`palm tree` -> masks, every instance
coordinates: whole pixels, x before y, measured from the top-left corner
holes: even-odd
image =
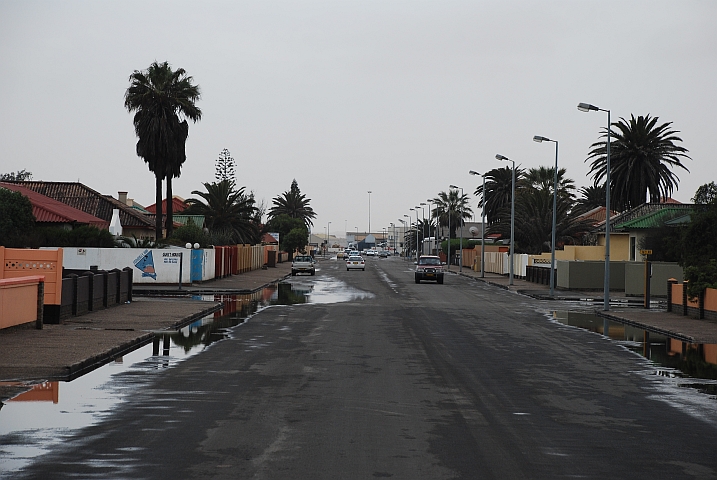
[[[188,134],[188,125],[186,120],[180,121],[180,115],[195,122],[201,119],[201,110],[194,104],[200,97],[199,87],[193,84],[193,77],[187,76],[184,69],[173,70],[167,62],[158,64],[155,60],[146,71],[136,71],[129,77],[130,85],[126,91],[124,105],[129,112],[135,112],[133,122],[138,140],[136,148],[137,155],[143,158],[148,165],[149,170],[154,173],[156,181],[156,238],[161,239],[162,215],[162,180],[167,178],[167,234],[171,234],[173,221],[171,180],[180,175],[181,166],[186,159],[185,145]]]
[[[549,167],[541,166],[537,168],[530,168],[523,176],[522,181],[516,186],[519,188],[531,188],[542,191],[547,191],[552,195],[554,184],[554,167]],[[574,196],[573,192],[575,189],[574,180],[565,177],[566,173],[566,168],[558,168],[557,182],[558,184],[558,196],[572,199]]]
[[[515,234],[516,250],[534,254],[539,254],[545,251],[550,251],[550,244],[552,232],[552,208],[553,200],[552,189],[522,188],[516,196],[515,219]],[[556,244],[575,244],[583,234],[587,233],[591,226],[591,222],[579,221],[570,213],[573,203],[572,198],[558,195],[557,199],[556,222]],[[490,233],[500,233],[502,237],[510,237],[510,208],[501,210],[499,221],[494,223],[490,229]]]
[[[605,206],[606,195],[604,184],[593,186],[583,187],[577,192],[581,195],[576,201],[573,209],[573,213],[579,215],[587,212],[597,207]]]
[[[273,204],[268,213],[269,220],[279,215],[284,214],[288,215],[293,218],[301,218],[308,227],[313,225],[312,219],[316,217],[315,211],[308,205],[311,199],[307,199],[305,195],[301,193],[296,180],[294,179],[291,185],[290,190],[277,197],[272,200]]]
[[[465,194],[461,195],[457,189],[449,189],[448,193],[444,192],[440,192],[437,197],[430,201],[436,206],[432,213],[432,218],[438,218],[438,224],[441,226],[447,226],[450,222],[450,238],[455,238],[457,228],[467,219],[471,218],[473,214],[472,210],[468,205],[468,196]]]
[[[662,197],[669,197],[678,184],[679,179],[671,169],[676,167],[689,171],[680,161],[689,157],[685,148],[675,143],[683,141],[676,134],[680,132],[670,129],[671,121],[657,126],[658,117],[651,118],[649,114],[635,118],[632,114],[629,122],[623,118],[610,126],[611,144],[611,163],[610,182],[611,206],[620,211],[624,211],[645,203],[647,197],[650,202],[659,202]],[[596,185],[604,181],[606,174],[606,141],[599,141],[592,145],[586,161],[592,160],[590,171]],[[605,138],[608,130],[604,127],[601,137]]]
[[[504,168],[496,168],[486,172],[485,185],[486,192],[483,196],[483,184],[479,185],[475,191],[475,195],[480,197],[478,207],[483,207],[483,203],[484,197],[486,204],[486,216],[488,224],[492,224],[500,220],[501,211],[506,208],[510,209],[512,194],[512,168],[506,167]],[[516,180],[516,190],[519,189],[525,172],[521,168],[516,168],[515,176]]]
[[[189,206],[185,212],[189,215],[203,215],[207,226],[213,234],[227,237],[232,243],[239,243],[256,244],[259,239],[259,226],[254,222],[256,211],[253,197],[244,193],[246,187],[242,187],[238,190],[233,189],[229,180],[224,180],[217,183],[203,183],[207,192],[192,191],[192,194],[200,196],[204,201],[192,198],[187,200]]]

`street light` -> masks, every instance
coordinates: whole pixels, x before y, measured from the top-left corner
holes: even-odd
[[[611,171],[610,166],[610,145],[611,129],[610,110],[605,110],[590,104],[583,103],[579,103],[577,107],[581,112],[598,111],[602,111],[607,113],[607,132],[606,155],[606,182],[605,186],[606,192],[606,209],[605,232],[605,262],[604,285],[604,303],[603,310],[608,312],[609,308],[610,266],[610,176]],[[607,319],[604,323],[607,324]]]
[[[509,285],[513,285],[514,271],[514,231],[515,209],[515,161],[512,160],[500,154],[496,154],[496,159],[502,161],[507,161],[512,162],[512,183],[511,206],[511,226],[510,249],[510,258],[509,281]]]
[[[368,232],[366,233],[370,234],[371,232],[370,222],[371,214],[371,204],[370,200],[372,191],[367,191],[368,195]]]
[[[408,222],[401,220],[404,225],[404,244],[406,239],[407,225],[408,223],[408,227],[410,227],[410,223],[411,217],[408,215],[404,214],[403,216],[409,218]],[[406,258],[408,258],[408,255],[406,255]],[[408,253],[410,253],[410,248],[409,251]]]
[[[327,245],[327,252],[328,254],[329,245],[330,227],[331,222],[329,221],[327,224],[327,239],[326,237]]]
[[[425,243],[426,236],[426,232],[425,230],[426,226],[425,219],[425,212],[423,208],[423,207],[428,205],[424,202],[418,203],[421,207],[423,224],[422,225],[422,231],[423,235],[422,244],[422,254],[423,252],[423,243]],[[429,245],[429,254],[430,252],[430,243]],[[430,210],[429,213],[430,215]]]
[[[431,199],[427,199],[429,210],[429,226],[428,230],[429,238],[429,249],[432,255],[433,253],[434,255],[433,241],[430,239],[435,237],[437,229],[435,230],[434,231],[433,236],[431,235],[432,223],[432,209],[431,207],[432,201]]]
[[[388,224],[393,227],[393,238],[392,236],[393,244],[393,254],[391,255],[395,255],[396,249],[396,240],[395,223],[391,222]]]
[[[540,136],[534,136],[533,141],[540,143],[544,141],[549,142],[555,142],[555,156],[554,179],[553,205],[552,220],[551,249],[550,282],[550,294],[551,298],[554,297],[555,273],[555,256],[556,234],[556,221],[557,199],[558,177],[558,142],[559,141]]]
[[[462,208],[459,212],[460,235],[459,246],[460,253],[459,256],[459,272],[462,272],[462,236],[462,232],[463,220],[462,216],[463,210],[462,212]],[[464,195],[463,188],[454,185],[450,185],[450,188],[457,189],[461,189],[461,202]]]
[[[481,174],[470,169],[469,174],[474,175],[478,175],[483,177],[482,202],[482,226],[481,230],[482,234],[481,251],[481,278],[484,278],[485,274],[484,261],[485,263],[485,219],[486,205],[485,174]]]

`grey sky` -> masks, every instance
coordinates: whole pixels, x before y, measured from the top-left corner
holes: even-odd
[[[685,162],[692,173],[676,171],[681,180],[674,198],[687,203],[698,186],[715,179],[717,171],[710,146],[716,133],[717,81],[717,1],[352,1],[301,2],[17,1],[0,1],[0,172],[29,169],[39,181],[80,181],[107,195],[124,189],[142,205],[154,203],[154,178],[135,152],[135,134],[122,100],[131,71],[145,69],[156,59],[186,69],[202,89],[203,120],[190,126],[186,163],[173,191],[184,197],[214,178],[214,162],[223,148],[228,148],[237,162],[238,182],[268,204],[296,178],[318,215],[313,230],[321,234],[329,221],[332,233],[368,228],[368,189],[371,194],[371,227],[375,232],[409,213],[408,209],[456,183],[471,194],[481,179],[466,174],[471,169],[481,172],[508,164],[493,159],[498,152],[529,168],[554,162],[554,145],[533,143],[533,134],[560,140],[560,163],[579,186],[590,185],[585,155],[607,121],[604,112],[580,113],[575,106],[582,101],[612,110],[613,119],[648,114],[673,122],[693,160]]]

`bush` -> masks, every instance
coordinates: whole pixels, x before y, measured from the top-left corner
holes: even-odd
[[[107,230],[102,230],[94,226],[83,226],[70,230],[59,227],[44,227],[36,228],[34,232],[29,236],[29,243],[36,244],[27,246],[48,247],[90,247],[111,248],[115,246],[114,236]]]
[[[208,236],[204,233],[203,229],[193,224],[189,224],[178,228],[174,231],[168,242],[174,245],[183,246],[187,243],[196,244],[194,243],[199,243],[201,247],[207,247],[210,243]]]
[[[25,237],[33,230],[35,223],[35,219],[32,213],[32,206],[28,198],[18,192],[14,192],[6,189],[0,188],[0,245],[8,247],[24,247],[26,242]]]

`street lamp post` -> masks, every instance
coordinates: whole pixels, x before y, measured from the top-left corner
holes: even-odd
[[[330,226],[331,222],[329,221],[327,224],[327,254],[328,252],[329,246]]]
[[[422,247],[421,249],[423,254],[423,244],[425,243],[426,235],[425,211],[423,207],[428,205],[424,202],[418,203],[421,207],[423,224],[422,225],[422,231],[423,235],[422,242]],[[430,242],[429,244],[429,255],[430,253]]]
[[[432,227],[433,229],[432,222],[432,209],[431,207],[432,201],[431,199],[427,199],[429,210],[429,226],[428,230],[429,242],[429,249],[432,255],[433,254],[434,254],[433,242],[430,238],[435,238],[436,233],[435,229],[432,237],[431,232]]]
[[[611,129],[610,110],[605,110],[590,104],[583,103],[579,103],[577,107],[580,111],[586,112],[593,111],[602,111],[607,113],[607,131],[606,154],[606,181],[605,185],[606,193],[605,248],[605,262],[604,285],[604,303],[603,310],[608,312],[610,305],[609,306],[610,296],[609,298],[610,281],[610,188],[611,183],[610,178],[611,173],[610,162],[610,145]],[[607,319],[604,324],[607,325]]]
[[[486,205],[485,174],[481,174],[470,169],[469,174],[474,175],[478,175],[482,176],[483,180],[482,199],[482,218],[481,231],[482,235],[481,244],[481,278],[485,278],[485,270],[484,266],[485,260],[485,219]]]
[[[401,220],[404,225],[404,243],[406,243],[406,234],[408,230],[407,229],[407,224],[409,228],[410,227],[410,223],[411,217],[408,215],[404,214],[403,216],[409,218],[408,222],[403,220]],[[408,255],[406,255],[407,260],[408,259]],[[410,248],[408,252],[409,254],[410,252]]]
[[[416,258],[418,261],[419,255],[418,245],[419,241],[419,233],[418,228],[419,224],[418,213],[419,206],[415,206],[412,210],[414,210],[416,214],[416,222],[415,226],[416,230]]]
[[[552,220],[551,249],[550,281],[550,294],[551,298],[554,297],[555,275],[555,253],[556,241],[557,199],[558,177],[558,142],[559,141],[540,136],[534,136],[533,140],[539,143],[546,141],[555,143],[555,156],[554,179],[553,205]]]
[[[462,216],[463,210],[462,212],[462,208],[459,212],[460,237],[459,244],[459,248],[460,252],[459,257],[459,272],[462,272],[462,262],[463,264],[462,257],[462,234],[463,220]],[[461,189],[461,202],[464,195],[463,188],[454,185],[450,185],[450,188],[457,189]]]
[[[499,160],[512,162],[512,183],[511,206],[511,228],[510,251],[509,285],[514,285],[514,232],[515,210],[515,161],[497,153],[495,158]]]
[[[371,232],[370,222],[371,218],[371,204],[370,200],[372,191],[367,191],[368,195],[368,230],[367,234],[370,234]]]

